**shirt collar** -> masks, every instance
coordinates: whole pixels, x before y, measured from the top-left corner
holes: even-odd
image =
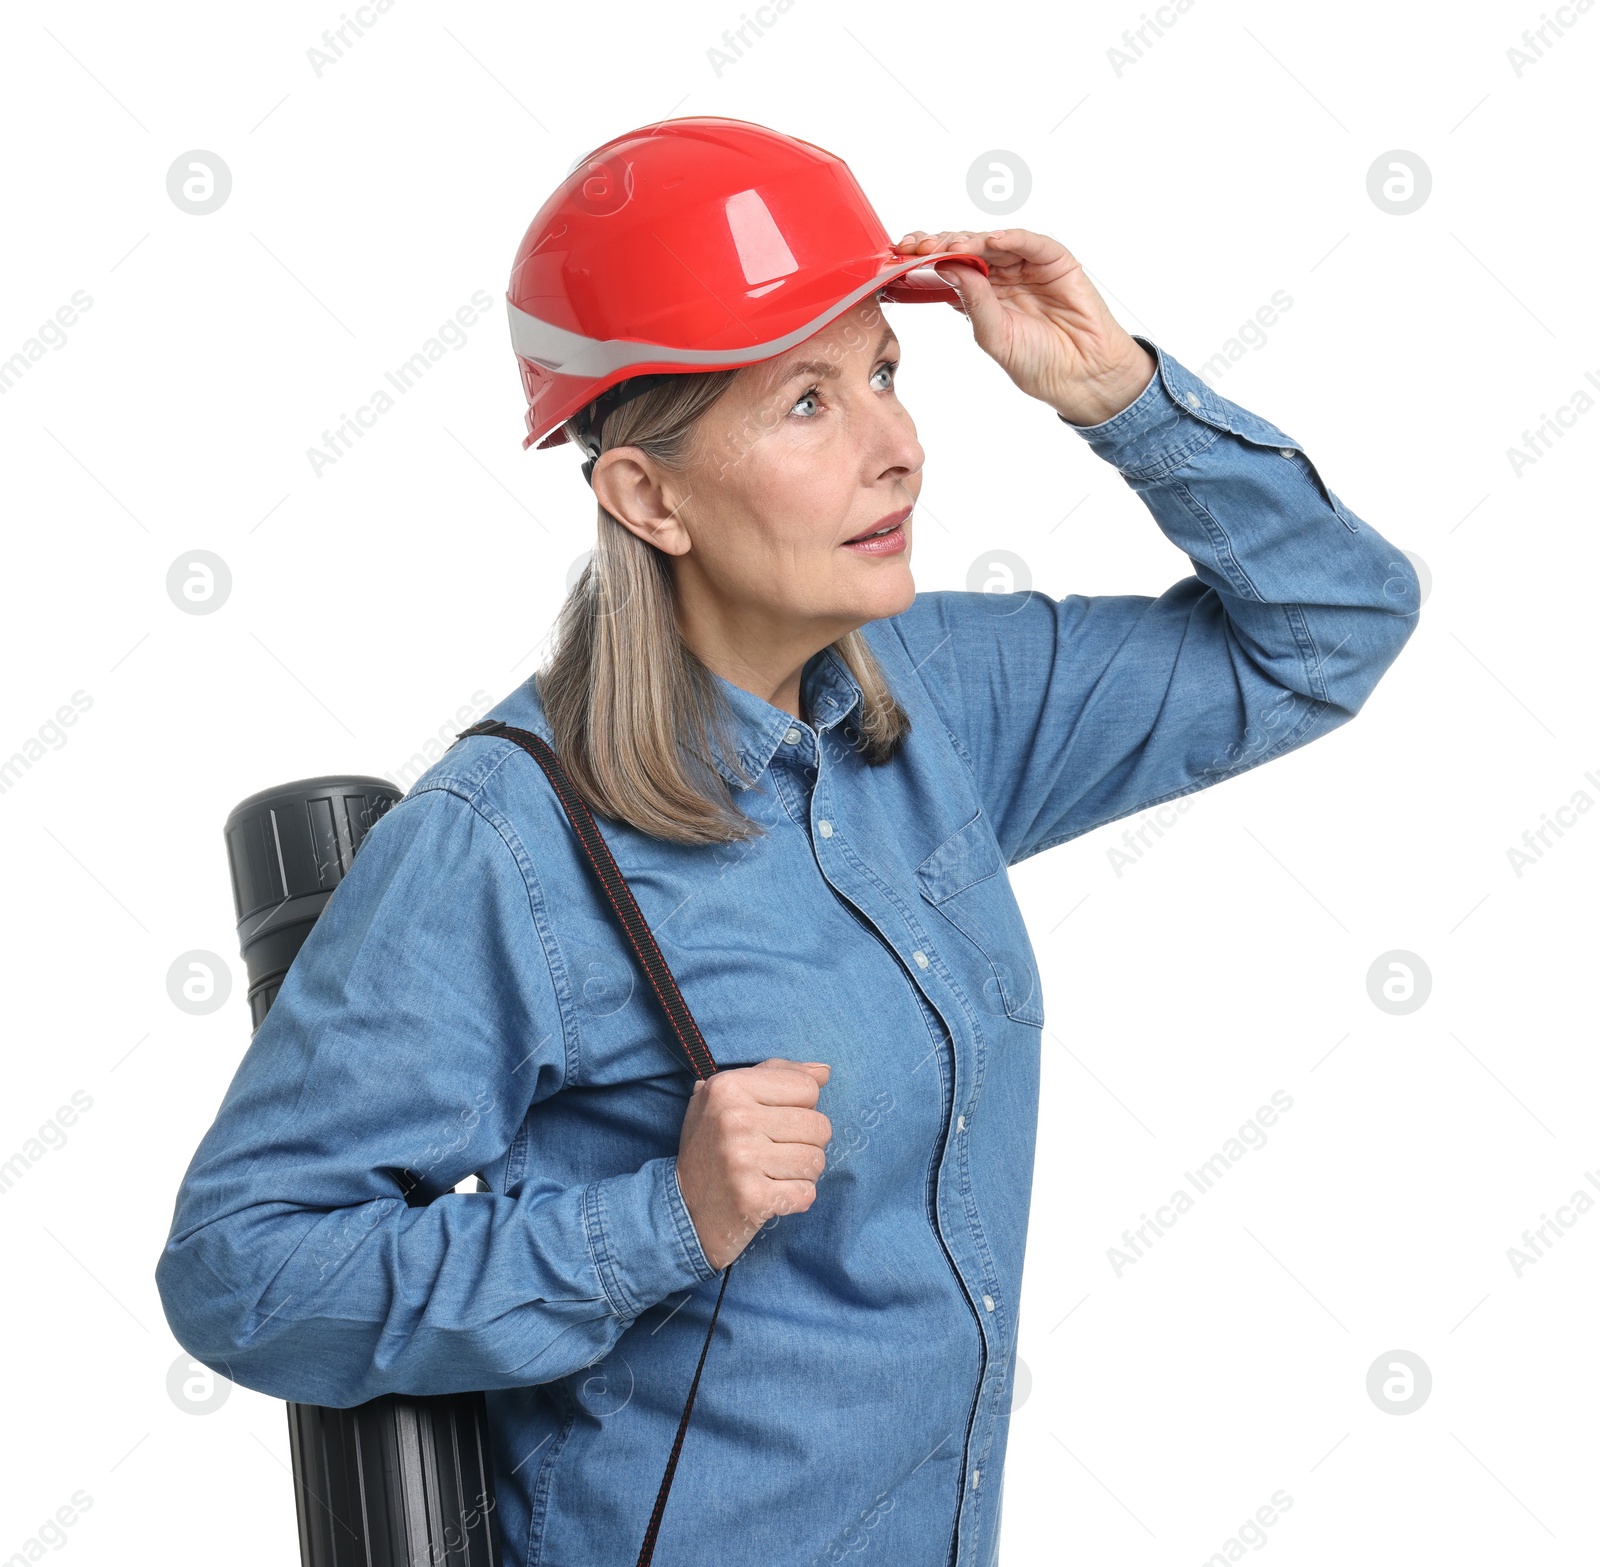
[[[794,716],[712,672],[713,678],[729,709],[728,748],[713,736],[714,760],[719,771],[732,786],[740,787],[740,779],[728,760],[731,752],[752,782],[761,777],[790,730],[799,724]],[[860,686],[831,646],[809,659],[801,676],[802,708],[816,732],[823,733],[831,730],[855,710],[863,698]]]

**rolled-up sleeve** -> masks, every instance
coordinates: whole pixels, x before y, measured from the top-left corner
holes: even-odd
[[[1104,424],[1070,427],[1121,474],[1195,570],[1159,596],[928,592],[892,621],[923,686],[972,770],[1009,864],[1132,813],[1220,781],[1324,735],[1354,717],[1413,631],[1421,609],[1418,575],[1405,554],[1339,501],[1299,443],[1274,425],[1229,401],[1142,336],[1159,367],[1140,397]]]
[[[638,1314],[670,1294],[714,1276],[681,1196],[674,1157],[569,1188],[526,1181],[515,1196],[493,1191],[455,1194],[454,1185],[503,1159],[532,1104],[562,1088],[569,1069],[560,1001],[536,914],[537,878],[509,826],[466,795],[438,785],[408,795],[374,825],[291,966],[185,1175],[155,1277],[171,1330],[188,1353],[238,1383],[280,1398],[343,1408],[391,1392],[425,1395],[546,1382],[601,1358]]]

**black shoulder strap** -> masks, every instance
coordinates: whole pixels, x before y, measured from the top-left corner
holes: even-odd
[[[456,738],[484,734],[511,740],[530,753],[545,772],[576,834],[591,869],[696,1076],[704,1080],[719,1070],[621,871],[590,812],[548,743],[538,734],[490,718],[457,733]],[[637,1562],[635,1567],[650,1567],[662,1518],[683,1445],[705,1360],[732,1268],[731,1263],[722,1270],[723,1277],[702,1350]]]

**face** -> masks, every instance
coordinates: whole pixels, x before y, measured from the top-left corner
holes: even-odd
[[[894,379],[901,350],[876,301],[869,298],[784,356],[746,368],[695,425],[685,464],[675,474],[649,466],[660,496],[646,495],[637,464],[618,473],[627,500],[656,514],[644,536],[671,556],[680,611],[692,643],[695,621],[716,626],[718,641],[763,637],[783,646],[823,646],[867,621],[900,613],[913,601],[911,509],[920,491],[924,458],[911,416],[898,400]],[[595,489],[606,497],[598,465]]]

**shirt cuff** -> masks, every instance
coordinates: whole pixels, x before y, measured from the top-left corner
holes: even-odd
[[[1157,360],[1157,369],[1146,388],[1134,402],[1109,419],[1091,426],[1075,425],[1058,414],[1058,418],[1085,439],[1094,451],[1128,478],[1160,479],[1215,443],[1221,433],[1229,433],[1256,447],[1275,448],[1287,457],[1304,450],[1299,443],[1275,425],[1222,396],[1206,382],[1144,336],[1132,334]]]
[[[1153,406],[1159,407],[1161,402],[1161,350],[1147,339],[1137,334],[1130,334],[1136,342],[1148,350],[1157,363],[1157,367],[1136,399],[1117,414],[1097,424],[1085,426],[1075,423],[1059,412],[1056,416],[1070,428],[1082,434],[1093,436],[1108,432],[1139,411],[1137,417],[1130,422],[1147,422]]]
[[[1221,402],[1205,383],[1148,339],[1137,334],[1129,334],[1152,354],[1158,365],[1142,393],[1126,407],[1105,421],[1090,426],[1077,425],[1058,414],[1062,422],[1086,440],[1095,453],[1128,475],[1150,478],[1170,470],[1215,441],[1220,421],[1212,404]]]
[[[703,1251],[676,1177],[676,1156],[664,1156],[648,1161],[639,1171],[595,1182],[586,1187],[585,1222],[596,1266],[615,1315],[629,1321],[673,1293],[719,1275]]]

